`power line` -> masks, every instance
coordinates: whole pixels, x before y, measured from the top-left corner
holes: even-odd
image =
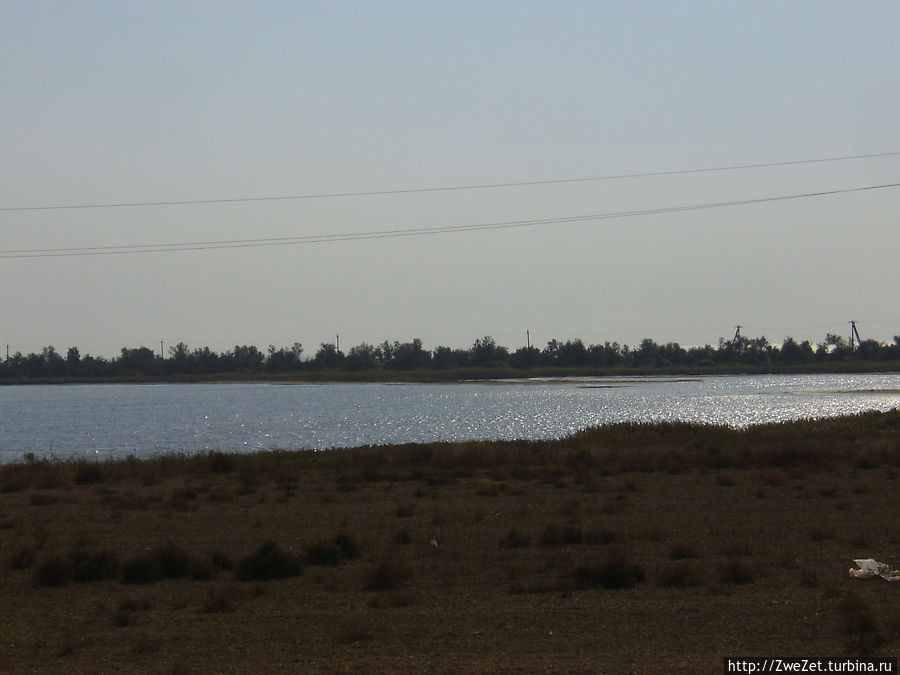
[[[350,241],[518,228],[554,224],[559,224],[672,213],[766,203],[900,187],[900,183],[876,185],[749,199],[635,210],[527,220],[507,221],[477,224],[373,231],[352,233],[194,242],[108,246],[11,250],[0,250],[0,259],[63,257],[228,249]]]
[[[367,191],[343,192],[227,198],[108,203],[21,206],[17,207],[0,207],[0,212],[127,208],[220,204],[360,197],[493,189],[630,179],[778,167],[888,157],[900,155],[900,150],[880,153],[849,155],[832,157],[687,169],[605,175],[599,176],[480,184]]]

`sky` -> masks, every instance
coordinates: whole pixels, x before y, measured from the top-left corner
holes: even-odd
[[[390,1],[372,2],[53,2],[0,0],[0,344],[27,354],[48,345],[112,357],[124,346],[234,347],[303,344],[307,355],[340,336],[340,346],[419,338],[427,346],[467,347],[487,334],[511,349],[556,339],[635,345],[645,338],[688,345],[714,344],[735,332],[780,344],[787,335],[820,343],[829,332],[847,336],[853,319],[861,336],[887,342],[900,333],[898,286],[900,187],[876,187],[900,182],[900,3],[892,1],[664,2]],[[441,230],[406,236],[355,236],[424,229]],[[825,192],[833,194],[765,202],[771,198]],[[699,209],[678,208],[737,201],[754,202]],[[185,243],[237,242],[201,250]],[[517,223],[515,227],[480,229],[490,223]]]

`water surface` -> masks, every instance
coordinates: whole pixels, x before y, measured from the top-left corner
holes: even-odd
[[[588,378],[449,384],[245,384],[47,385],[0,387],[0,462],[20,460],[26,452],[41,457],[117,457],[214,450],[247,451],[262,449],[323,449],[373,444],[484,439],[544,439],[561,437],[590,426],[626,421],[687,421],[743,427],[760,423],[848,414],[869,410],[887,410],[900,406],[900,374],[867,374],[863,375],[731,376],[688,378]]]

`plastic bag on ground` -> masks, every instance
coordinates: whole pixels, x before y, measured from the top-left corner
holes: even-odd
[[[852,578],[861,579],[873,578],[877,576],[888,581],[900,581],[900,570],[895,570],[889,565],[870,558],[871,559],[854,559],[854,563],[857,565],[858,569],[850,568],[849,573]]]

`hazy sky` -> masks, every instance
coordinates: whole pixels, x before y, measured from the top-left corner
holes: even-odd
[[[421,337],[426,346],[467,346],[485,334],[514,349],[524,343],[526,328],[539,348],[552,338],[635,344],[645,337],[687,345],[715,343],[741,323],[744,335],[821,340],[827,331],[848,335],[848,320],[857,320],[861,337],[888,341],[899,332],[900,187],[720,208],[565,222],[558,219],[900,183],[900,156],[751,169],[471,190],[203,204],[39,210],[12,208],[313,195],[570,179],[900,152],[900,3],[893,1],[657,2],[52,2],[0,0],[0,344],[25,353],[50,345],[111,357],[123,346],[234,346],[303,343],[308,354],[340,334],[341,347]],[[204,250],[24,258],[10,251],[234,241],[476,225],[536,219],[558,222],[503,229]]]

